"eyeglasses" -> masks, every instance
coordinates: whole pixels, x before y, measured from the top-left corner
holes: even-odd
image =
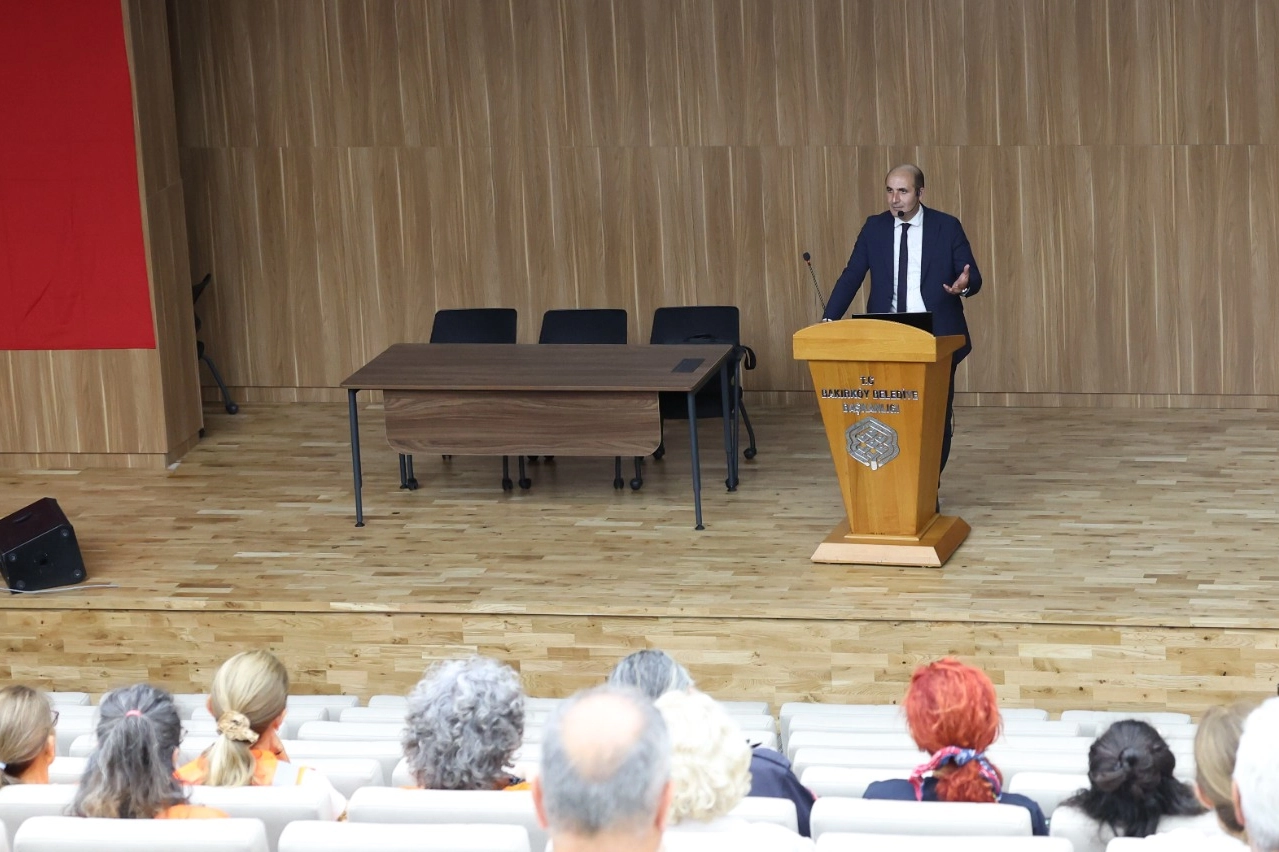
[[[58,710],[54,709],[52,712],[51,723],[51,727],[56,728],[60,717],[60,714]]]

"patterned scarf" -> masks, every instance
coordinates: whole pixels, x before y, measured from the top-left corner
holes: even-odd
[[[1002,793],[1000,778],[993,765],[989,762],[984,753],[971,749],[963,749],[953,746],[949,746],[934,753],[929,761],[917,767],[912,773],[909,780],[914,789],[917,801],[921,801],[923,793],[923,777],[948,763],[954,763],[957,767],[961,767],[974,760],[978,762],[980,775],[990,785],[996,802],[1000,800]]]

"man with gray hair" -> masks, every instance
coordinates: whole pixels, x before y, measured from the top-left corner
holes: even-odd
[[[1245,829],[1252,852],[1279,852],[1279,698],[1270,698],[1248,716],[1239,742],[1233,776],[1233,792],[1235,811],[1240,823]]]
[[[672,794],[670,778],[671,744],[663,718],[650,701],[633,689],[604,686],[578,694],[555,710],[544,725],[540,774],[532,781],[532,795],[540,824],[549,830],[556,852],[656,852],[661,846]]]

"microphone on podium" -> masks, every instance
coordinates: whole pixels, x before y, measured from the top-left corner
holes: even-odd
[[[811,254],[807,251],[802,253],[802,258],[806,264],[811,277],[812,283],[819,301],[822,307],[823,313],[826,311],[826,303],[822,296],[822,292],[817,280],[811,261]]]

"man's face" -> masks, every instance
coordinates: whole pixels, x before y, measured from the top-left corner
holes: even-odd
[[[914,183],[914,176],[907,172],[895,172],[889,174],[886,180],[886,198],[888,207],[893,216],[909,220],[914,216],[919,206],[923,190],[916,190]]]

